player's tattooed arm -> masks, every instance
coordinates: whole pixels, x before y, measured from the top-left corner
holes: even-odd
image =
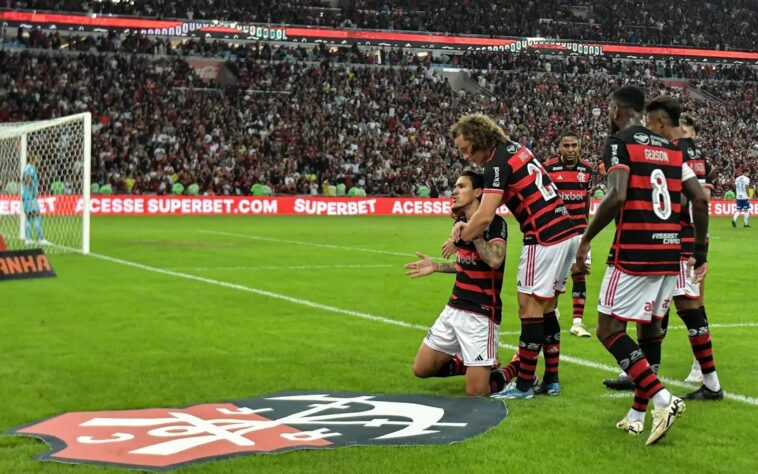
[[[456,262],[434,262],[434,271],[440,273],[457,273],[456,266]]]
[[[505,244],[501,241],[491,242],[486,241],[485,239],[480,237],[473,240],[475,246],[477,251],[487,265],[494,269],[499,268],[505,258],[506,248]]]

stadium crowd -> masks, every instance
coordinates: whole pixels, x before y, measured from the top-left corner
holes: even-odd
[[[516,141],[525,143],[543,160],[556,153],[555,140],[562,130],[573,129],[582,135],[586,156],[595,161],[608,131],[606,112],[608,93],[621,83],[644,84],[650,97],[664,93],[677,95],[701,123],[701,143],[720,171],[718,194],[731,184],[736,172],[744,168],[758,170],[758,128],[754,107],[758,87],[755,83],[703,82],[701,91],[714,96],[714,101],[697,100],[682,89],[669,88],[641,64],[596,68],[585,63],[596,59],[546,60],[535,54],[503,55],[509,68],[482,71],[473,76],[482,87],[480,93],[457,92],[427,62],[404,68],[382,68],[333,63],[339,56],[326,59],[302,48],[282,52],[264,45],[249,48],[252,54],[227,61],[225,66],[236,80],[232,87],[203,83],[182,58],[124,54],[12,51],[1,53],[0,80],[0,122],[36,120],[88,110],[96,117],[93,138],[93,180],[124,193],[170,193],[174,183],[197,184],[203,194],[246,194],[255,183],[267,184],[275,193],[322,194],[324,183],[363,187],[369,194],[411,195],[424,185],[435,195],[447,195],[463,164],[448,139],[447,128],[460,114],[477,111],[495,116]],[[136,36],[120,40],[118,47],[100,50],[155,52],[162,46],[171,49],[171,44]],[[203,51],[209,44],[199,41],[190,48]],[[312,54],[319,62],[295,63]],[[357,59],[348,51],[343,59]]]
[[[20,8],[42,10],[134,15],[151,17],[222,20],[421,31],[510,36],[520,36],[648,44],[672,44],[720,49],[739,49],[754,50],[758,45],[758,25],[754,0],[695,0],[685,3],[669,0],[621,0],[614,2],[576,2],[571,4],[549,0],[538,0],[518,3],[501,0],[493,2],[477,2],[469,0],[356,0],[341,2],[342,8],[331,7],[329,0],[289,0],[285,2],[274,2],[218,0],[211,2],[199,0],[149,0],[136,2],[88,0],[2,0],[0,8]]]
[[[35,30],[20,30],[15,45],[38,49],[65,49],[84,52],[111,52],[207,57],[227,59],[245,59],[307,61],[323,61],[375,65],[410,65],[435,64],[481,70],[504,70],[537,71],[574,74],[590,74],[599,70],[614,76],[653,77],[664,79],[758,81],[758,68],[742,64],[707,64],[677,59],[638,61],[615,59],[609,56],[547,56],[530,51],[518,53],[481,51],[471,51],[460,54],[435,54],[431,51],[422,51],[398,48],[382,48],[360,49],[356,46],[328,46],[322,43],[315,47],[274,45],[266,42],[252,42],[236,43],[222,40],[154,38],[137,33],[119,34],[112,32],[106,35],[71,35]],[[9,43],[13,39],[5,38]]]

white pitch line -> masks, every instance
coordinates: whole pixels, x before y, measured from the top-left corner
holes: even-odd
[[[712,324],[709,324],[709,328],[721,329],[740,328],[745,328],[758,327],[758,323],[716,323]],[[500,335],[507,336],[520,335],[520,331],[500,331]],[[669,326],[669,329],[676,329],[674,330],[686,329],[686,326]],[[568,327],[564,325],[561,331],[563,333],[568,334]]]
[[[604,393],[600,395],[601,398],[624,399],[633,399],[633,392],[629,391],[621,391],[619,392],[614,392]]]
[[[758,323],[747,322],[745,323],[718,323],[708,324],[709,328],[739,328],[754,327],[758,327]],[[669,329],[686,329],[686,326],[680,325],[675,326],[669,326],[668,330]]]
[[[330,244],[326,244],[303,241],[289,240],[234,233],[204,230],[199,230],[198,232],[207,234],[220,235],[255,240],[299,245],[324,248],[372,253],[406,257],[415,257],[415,254],[379,250],[355,247],[342,246]]]
[[[305,270],[328,269],[352,269],[375,268],[383,268],[394,267],[401,268],[397,265],[383,264],[354,265],[346,264],[336,264],[334,265],[305,265],[283,266],[247,266],[225,267],[177,267],[170,269],[176,271],[182,270],[187,271],[213,271],[217,270],[226,271],[237,270],[235,271],[246,270]]]
[[[157,273],[246,292],[281,300],[304,306],[363,319],[401,327],[427,331],[429,327],[372,314],[349,310],[294,297],[246,286],[155,267],[95,253],[90,253],[89,256],[114,263]],[[617,374],[619,369],[610,365],[595,362],[568,355],[561,355],[563,361],[586,367],[593,368]],[[725,398],[756,406],[758,406],[758,398],[751,397],[729,392],[724,392]],[[667,385],[682,388],[692,388],[692,386],[679,381],[663,377],[662,379]],[[500,347],[511,350],[516,350],[517,346],[499,343]]]

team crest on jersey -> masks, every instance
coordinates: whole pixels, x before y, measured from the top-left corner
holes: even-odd
[[[585,183],[586,181],[586,174],[583,172],[579,172],[577,175],[577,180],[581,183]]]
[[[650,139],[649,135],[639,132],[634,134],[634,138],[636,142],[644,145],[649,143]]]
[[[499,424],[508,414],[503,403],[485,399],[469,397],[458,398],[411,395],[386,395],[321,392],[283,392],[271,396],[227,402],[201,404],[180,408],[158,408],[135,410],[66,413],[16,429],[12,433],[43,438],[51,447],[52,451],[39,455],[38,459],[72,463],[102,464],[144,470],[162,470],[205,460],[302,449],[318,449],[365,445],[413,445],[450,444],[479,434]]]

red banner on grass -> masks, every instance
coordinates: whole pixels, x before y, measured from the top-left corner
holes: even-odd
[[[248,196],[156,196],[134,195],[92,196],[90,210],[93,215],[301,215],[381,215],[448,216],[451,208],[452,200],[443,198],[371,197],[356,198],[295,196],[254,197]],[[81,214],[84,202],[80,196],[45,196],[39,199],[41,215],[70,215]],[[732,215],[735,209],[735,201],[713,200],[710,204],[710,216]],[[0,196],[0,215],[20,214],[21,204],[17,197]],[[596,208],[600,201],[592,200],[591,214]],[[758,213],[758,202],[751,204],[753,213]],[[499,209],[502,214],[509,214],[504,206]]]

